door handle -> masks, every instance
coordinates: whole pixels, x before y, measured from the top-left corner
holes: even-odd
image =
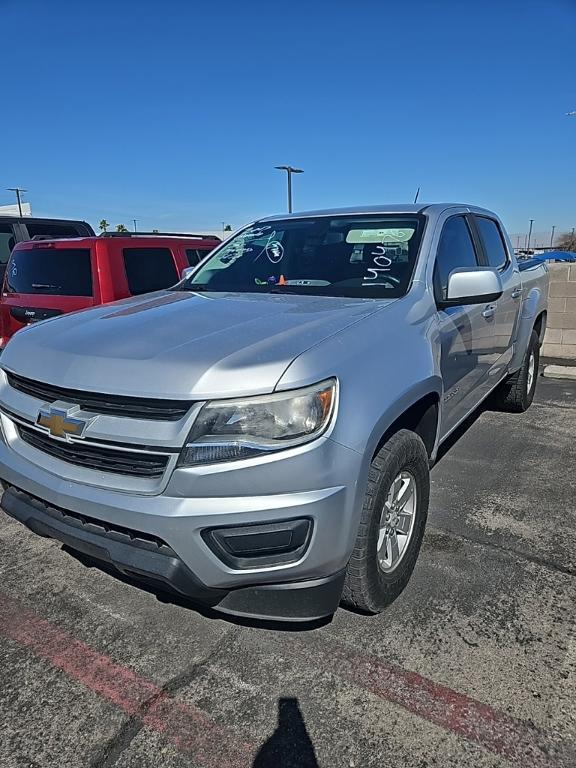
[[[491,319],[495,314],[496,309],[496,305],[488,305],[482,313],[482,316],[487,319]]]
[[[512,299],[518,298],[522,295],[523,291],[522,286],[518,288],[514,289],[511,294]]]

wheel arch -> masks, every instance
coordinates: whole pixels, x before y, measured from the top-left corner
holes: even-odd
[[[535,320],[533,328],[536,333],[538,334],[540,346],[543,344],[547,325],[547,312],[548,311],[544,310],[539,313]]]
[[[440,414],[440,394],[436,391],[430,391],[417,399],[392,421],[379,438],[372,452],[371,460],[375,456],[392,435],[402,429],[406,429],[414,432],[420,436],[426,448],[429,458],[433,457],[437,443]]]
[[[542,344],[546,327],[547,314],[545,298],[543,291],[540,287],[534,286],[530,290],[523,303],[520,316],[518,330],[514,344],[514,353],[508,369],[509,373],[514,373],[521,367],[532,331],[535,329],[539,336],[540,344]]]

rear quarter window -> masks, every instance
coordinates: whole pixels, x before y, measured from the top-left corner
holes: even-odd
[[[90,249],[62,248],[32,248],[30,249],[16,249],[11,255],[6,272],[6,291],[14,293],[77,296],[93,296],[93,291]]]
[[[159,290],[173,286],[178,282],[179,277],[174,256],[169,248],[153,247],[131,247],[123,249],[123,254],[126,276],[129,290],[132,295],[138,295]]]

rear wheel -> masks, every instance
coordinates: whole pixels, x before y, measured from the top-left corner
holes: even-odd
[[[530,406],[533,400],[536,388],[539,365],[539,358],[540,344],[539,337],[536,331],[532,331],[525,357],[519,370],[506,379],[497,389],[495,395],[495,405],[500,410],[518,413],[526,411]]]
[[[429,495],[429,461],[426,449],[420,437],[409,430],[401,430],[389,439],[372,461],[356,542],[348,565],[342,599],[345,605],[369,613],[379,613],[399,595],[407,584],[414,567],[421,545],[427,516]]]

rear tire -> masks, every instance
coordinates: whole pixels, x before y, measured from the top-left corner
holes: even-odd
[[[429,458],[423,442],[419,436],[409,430],[400,430],[387,441],[372,461],[355,545],[347,567],[342,602],[350,608],[373,614],[379,613],[399,596],[408,582],[416,563],[424,533],[429,501]]]
[[[537,381],[539,365],[540,343],[539,337],[536,331],[532,331],[527,350],[522,365],[519,370],[507,378],[498,388],[495,393],[495,404],[498,410],[515,413],[525,412],[530,406],[534,397]]]

